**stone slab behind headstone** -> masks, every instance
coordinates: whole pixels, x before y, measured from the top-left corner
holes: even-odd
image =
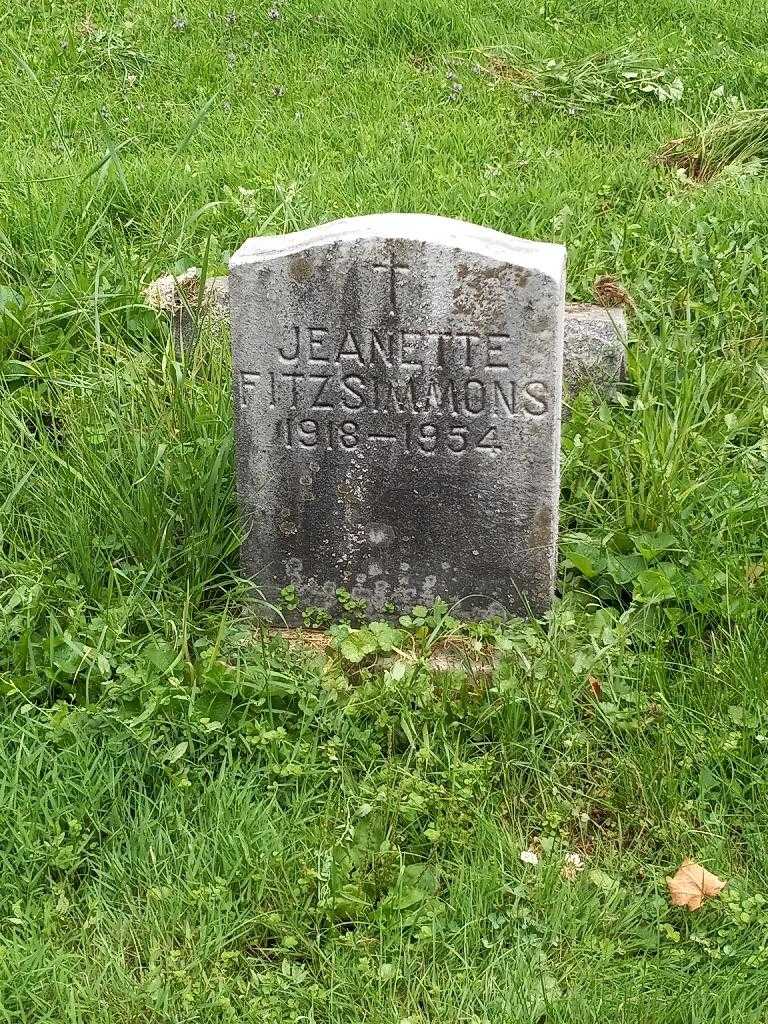
[[[567,398],[573,397],[587,387],[592,387],[604,397],[611,397],[626,375],[627,320],[622,307],[606,308],[593,305],[566,305],[564,339],[564,388]]]
[[[343,587],[377,611],[446,599],[462,618],[544,611],[552,599],[556,563],[565,253],[563,246],[529,242],[463,222],[422,215],[380,215],[345,220],[289,235],[249,239],[230,262],[231,329],[234,366],[238,495],[247,531],[243,552],[243,567],[271,601],[284,585],[294,585],[302,604],[336,608],[336,588]]]
[[[625,378],[626,370],[627,319],[623,309],[618,307],[608,309],[594,304],[566,304],[564,322],[564,357],[563,374],[565,403],[586,388],[591,387],[604,397],[610,398]],[[229,322],[229,281],[227,275],[210,278],[206,283],[203,313],[215,322]],[[172,326],[179,346],[188,348],[196,337],[192,316],[180,304],[167,300],[166,312],[172,315]],[[173,283],[173,278],[167,277],[158,280]]]

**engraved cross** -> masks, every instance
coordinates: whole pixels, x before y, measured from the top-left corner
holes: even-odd
[[[397,263],[393,253],[388,264],[378,264],[374,265],[374,269],[381,270],[389,272],[390,278],[390,300],[393,310],[396,305],[396,292],[397,272],[408,274],[411,271],[407,265]]]

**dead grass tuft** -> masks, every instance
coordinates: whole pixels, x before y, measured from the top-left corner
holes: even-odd
[[[544,105],[573,115],[594,109],[614,106],[633,107],[646,102],[675,103],[681,99],[684,89],[683,82],[670,69],[656,65],[646,59],[627,51],[594,55],[574,60],[551,60],[536,63],[523,51],[496,49],[475,51],[474,71],[516,91],[524,102]]]
[[[706,183],[723,174],[738,176],[759,173],[768,168],[768,107],[740,110],[727,115],[721,115],[701,129],[698,133],[670,141],[655,158],[658,164],[681,171],[686,178],[696,183]]]
[[[289,648],[317,653],[325,653],[330,645],[332,637],[325,631],[298,627],[293,628],[277,628],[273,631],[274,635],[285,641]]]
[[[593,294],[597,303],[605,308],[622,308],[632,312],[636,311],[636,305],[630,294],[620,283],[616,278],[610,275],[602,275],[593,283]]]

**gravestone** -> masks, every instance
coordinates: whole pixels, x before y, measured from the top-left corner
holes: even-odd
[[[561,246],[522,240],[482,227],[434,216],[399,214],[353,218],[286,235],[249,239],[230,261],[231,326],[235,383],[237,485],[247,532],[242,554],[244,569],[270,601],[287,585],[294,586],[302,604],[337,609],[337,588],[344,588],[376,613],[445,599],[462,619],[544,611],[552,599],[556,561],[565,251]]]

